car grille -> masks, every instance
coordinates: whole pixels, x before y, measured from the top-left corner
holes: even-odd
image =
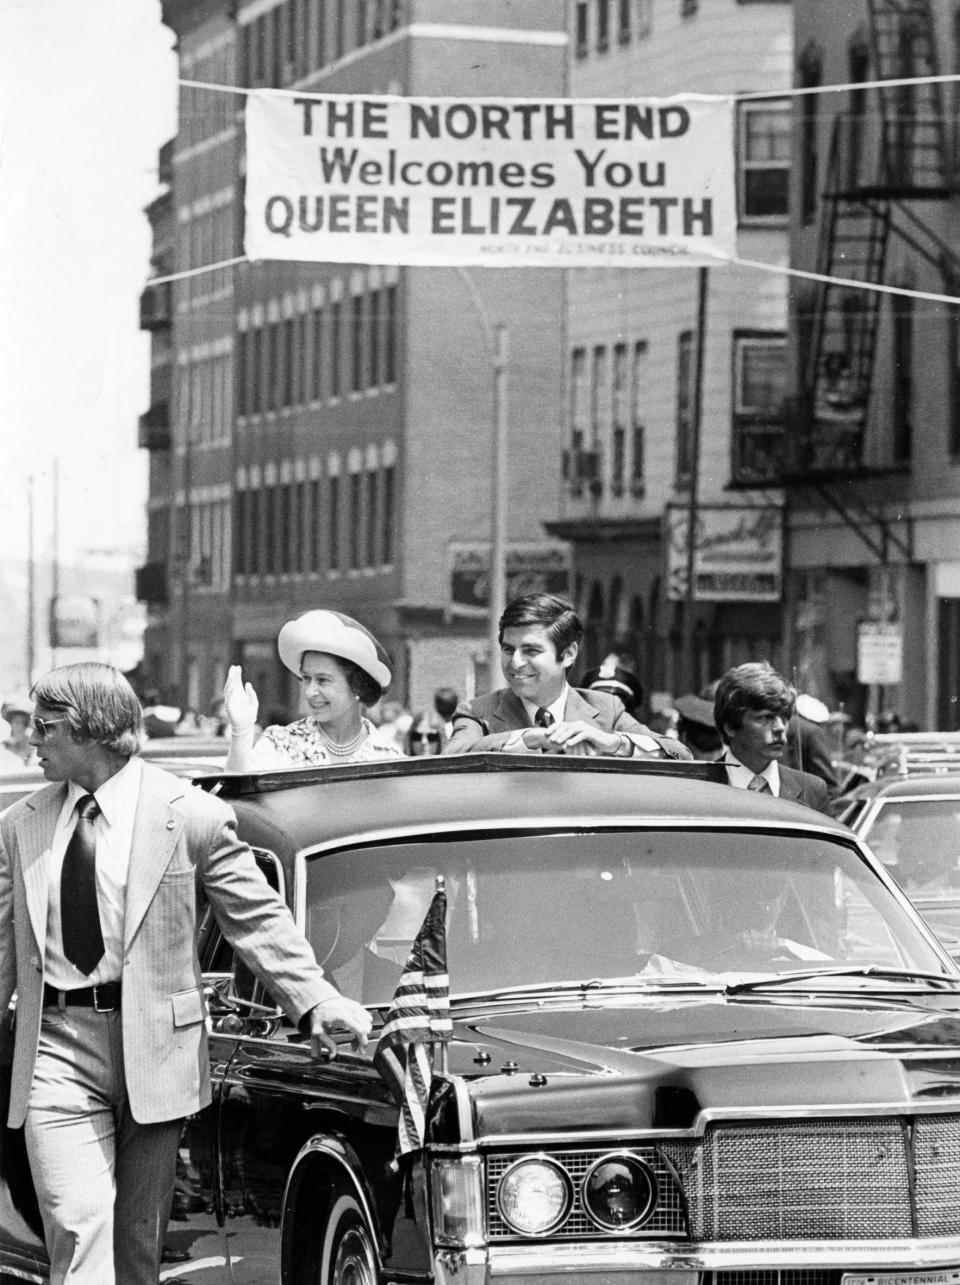
[[[582,1239],[592,1237],[609,1239],[611,1234],[600,1229],[587,1215],[580,1200],[580,1187],[587,1172],[595,1161],[614,1150],[632,1155],[645,1162],[656,1176],[659,1197],[656,1208],[651,1217],[638,1231],[616,1234],[633,1238],[654,1237],[673,1239],[686,1236],[686,1224],[681,1193],[662,1155],[653,1147],[608,1148],[601,1149],[558,1151],[549,1151],[551,1158],[563,1166],[570,1177],[574,1193],[572,1207],[567,1218],[559,1228],[550,1233],[550,1239]],[[494,1154],[487,1157],[487,1235],[492,1240],[516,1237],[501,1218],[497,1205],[497,1191],[505,1170],[525,1153],[514,1152],[506,1154]]]
[[[662,1149],[677,1167],[688,1201],[691,1236],[706,1240],[806,1240],[889,1239],[960,1234],[960,1117],[943,1115],[916,1118],[805,1120],[709,1127],[702,1144],[666,1144]],[[911,1205],[911,1177],[916,1197]]]
[[[838,1270],[797,1269],[793,1270],[751,1270],[710,1272],[702,1274],[701,1285],[840,1285],[842,1272]]]
[[[549,1152],[568,1171],[575,1192],[570,1216],[548,1239],[604,1238],[622,1234],[634,1238],[694,1239],[699,1241],[894,1240],[903,1238],[960,1236],[960,1116],[943,1114],[913,1117],[805,1119],[709,1125],[703,1139],[624,1148],[650,1166],[657,1178],[659,1200],[650,1220],[634,1233],[603,1233],[585,1214],[578,1191],[589,1166],[613,1148]],[[710,1285],[834,1285],[832,1272],[716,1272]],[[513,1237],[497,1210],[497,1188],[505,1170],[522,1152],[487,1156],[487,1232],[492,1240]]]

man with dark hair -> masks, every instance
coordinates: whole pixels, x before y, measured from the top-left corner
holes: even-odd
[[[453,729],[453,719],[459,703],[459,696],[455,689],[449,686],[441,686],[435,690],[433,700],[434,710],[442,721],[443,727],[443,743],[447,743],[452,735]]]
[[[781,761],[787,748],[787,727],[795,708],[796,692],[767,662],[748,662],[728,670],[718,682],[714,702],[714,719],[725,746],[723,760],[730,785],[799,802],[825,813],[829,812],[827,787],[819,777],[787,767]]]
[[[102,664],[72,664],[54,670],[34,686],[33,743],[49,786],[11,807],[0,819],[0,1014],[18,992],[8,1125],[23,1128],[49,1252],[51,1285],[156,1285],[182,1121],[210,1102],[204,999],[195,942],[197,891],[201,887],[227,939],[292,1020],[310,1032],[315,1057],[333,1054],[328,1026],[344,1024],[362,1043],[371,1029],[369,1014],[330,985],[282,901],[269,887],[246,844],[237,839],[234,814],[226,804],[138,758],[143,710],[121,672]]]
[[[621,700],[605,691],[572,688],[566,674],[577,658],[584,629],[570,602],[547,593],[534,593],[517,598],[508,604],[499,621],[500,659],[507,686],[460,706],[455,714],[453,735],[444,753],[459,754],[473,751],[540,752],[628,757],[689,758],[689,752],[675,740],[657,736],[627,713]]]

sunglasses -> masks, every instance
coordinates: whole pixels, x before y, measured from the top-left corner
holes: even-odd
[[[46,740],[49,730],[54,724],[70,721],[65,717],[55,718],[42,718],[34,716],[31,719],[31,726],[33,734],[37,736],[40,740]]]

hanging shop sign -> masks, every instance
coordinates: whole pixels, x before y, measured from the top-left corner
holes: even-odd
[[[264,90],[248,94],[246,112],[245,252],[248,258],[411,265],[686,267],[731,259],[736,253],[733,99],[695,94],[657,99],[404,98],[395,96],[315,95]]]
[[[528,593],[540,591],[569,597],[571,560],[569,546],[560,544],[541,542],[510,544],[506,554],[506,601]],[[450,546],[450,606],[453,613],[485,615],[489,609],[490,593],[490,544],[455,544]]]
[[[862,684],[883,686],[900,684],[903,674],[903,636],[900,624],[882,620],[860,620],[857,626],[857,679]]]
[[[757,507],[704,505],[697,508],[693,529],[694,551],[694,598],[699,601],[779,601],[782,595],[783,565],[782,510],[774,506]],[[673,601],[687,598],[690,513],[686,506],[668,506],[666,521],[667,597]]]

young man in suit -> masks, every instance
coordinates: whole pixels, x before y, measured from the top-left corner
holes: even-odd
[[[728,670],[718,682],[714,702],[714,719],[725,746],[723,759],[730,785],[799,802],[825,813],[829,812],[827,787],[819,777],[788,767],[781,762],[787,748],[787,728],[795,707],[796,693],[767,662],[749,662]]]
[[[248,846],[237,839],[234,814],[226,804],[138,758],[143,712],[127,680],[109,665],[75,664],[55,669],[34,686],[33,742],[49,785],[12,807],[0,820],[0,1014],[18,992],[8,1125],[23,1127],[55,1285],[156,1285],[182,1120],[210,1102],[204,999],[195,942],[197,888],[201,885],[227,938],[296,1024],[310,1031],[314,1056],[333,1054],[328,1025],[344,1024],[362,1044],[370,1030],[369,1014],[330,985],[282,901],[267,885]]]
[[[547,593],[534,593],[511,600],[499,620],[500,662],[507,686],[460,706],[454,715],[452,736],[444,751],[447,755],[486,751],[562,753],[577,755],[687,759],[691,754],[674,739],[658,736],[631,716],[618,698],[604,691],[571,688],[566,675],[577,658],[584,629],[570,602]]]

